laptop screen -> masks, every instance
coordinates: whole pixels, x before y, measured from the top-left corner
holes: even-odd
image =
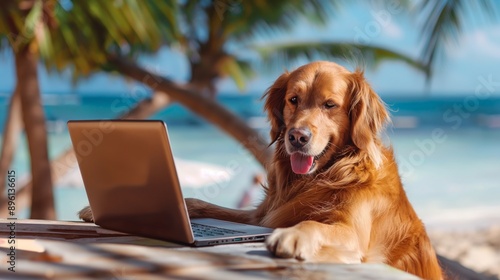
[[[93,120],[91,121],[68,121],[68,128],[96,224],[106,228],[157,238],[188,243],[194,242],[188,216],[176,171],[166,126],[163,121],[115,120]]]

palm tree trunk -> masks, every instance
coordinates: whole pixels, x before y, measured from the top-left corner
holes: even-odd
[[[23,127],[22,122],[21,107],[20,96],[18,88],[20,86],[16,85],[16,87],[10,101],[9,108],[4,130],[3,137],[0,159],[0,181],[0,196],[4,196],[3,195],[5,191],[6,181],[2,178],[7,178],[7,173],[11,164],[16,150],[19,137]]]
[[[197,93],[184,86],[178,85],[167,79],[149,72],[132,62],[126,61],[121,58],[112,57],[108,61],[117,71],[126,76],[149,86],[154,90],[159,90],[164,92],[168,92],[171,98],[179,102],[184,106],[193,112],[201,116],[221,129],[237,140],[248,150],[249,150],[259,163],[265,167],[270,160],[272,155],[272,151],[263,137],[255,130],[250,127],[239,117],[215,101],[210,98]]]
[[[119,119],[145,119],[151,116],[160,110],[165,108],[173,102],[167,93],[155,91],[153,94],[151,99],[146,99],[141,101],[134,107],[129,111],[120,116]]]
[[[146,99],[141,101],[133,108],[119,117],[121,119],[144,119],[149,117],[158,111],[168,106],[171,102],[171,101],[167,94],[163,93],[155,92],[151,99]],[[70,147],[51,162],[51,171],[53,180],[56,182],[77,164],[76,157],[73,148]],[[16,208],[21,209],[28,205],[29,201],[28,197],[32,189],[33,181],[29,180],[26,184],[19,186],[16,192]],[[5,217],[7,214],[7,201],[4,196],[0,200],[0,217]]]
[[[22,109],[22,117],[25,127],[30,155],[30,161],[33,185],[32,189],[30,218],[39,219],[56,219],[55,213],[53,192],[48,151],[47,135],[44,112],[42,105],[37,72],[38,62],[38,58],[28,45],[15,53],[16,74]]]

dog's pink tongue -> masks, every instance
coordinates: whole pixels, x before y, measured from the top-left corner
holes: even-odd
[[[295,153],[291,155],[291,164],[293,172],[297,174],[307,174],[311,168],[313,164],[314,158],[311,156],[307,156],[299,153]]]

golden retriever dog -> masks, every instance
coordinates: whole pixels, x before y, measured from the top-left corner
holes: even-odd
[[[319,61],[302,66],[293,71],[282,74],[265,93],[265,109],[270,120],[272,141],[275,145],[274,157],[267,167],[268,179],[265,198],[255,210],[238,210],[225,208],[197,199],[186,199],[190,216],[215,218],[276,228],[266,241],[266,246],[275,256],[315,262],[364,263],[385,263],[425,279],[442,279],[442,272],[424,227],[411,205],[403,189],[392,149],[383,144],[379,135],[390,118],[383,103],[364,78],[362,71],[351,72],[333,62]],[[85,220],[92,219],[90,209],[84,209],[80,216]]]

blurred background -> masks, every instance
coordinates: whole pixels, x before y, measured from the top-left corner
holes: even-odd
[[[273,149],[267,147],[269,126],[263,112],[261,96],[281,73],[314,60],[333,60],[352,70],[359,66],[364,67],[367,79],[391,110],[392,122],[385,137],[394,147],[405,188],[413,205],[428,227],[468,228],[500,224],[500,42],[499,1],[424,0],[360,1],[252,1],[232,0],[196,1],[112,0],[106,1],[34,0],[0,2],[0,130],[1,136],[0,191],[7,193],[7,171],[16,171],[16,216],[49,219],[77,220],[76,212],[88,203],[76,163],[65,121],[72,119],[146,118],[164,120],[168,125],[185,197],[196,197],[229,207],[256,205],[261,193],[248,190],[266,173],[263,168]],[[0,206],[1,217],[7,217],[7,197],[3,197]]]
[[[406,188],[418,211],[429,221],[445,210],[467,210],[498,206],[500,173],[500,77],[498,65],[500,61],[500,25],[496,19],[497,2],[480,1],[474,4],[467,1],[373,1],[369,3],[342,1],[288,1],[250,4],[239,1],[87,1],[8,1],[2,4],[0,71],[0,126],[2,134],[2,175],[7,178],[6,169],[16,170],[18,192],[31,180],[30,172],[34,164],[30,164],[30,154],[43,154],[46,145],[53,169],[68,169],[52,175],[57,219],[74,219],[76,210],[87,203],[74,161],[57,160],[71,147],[65,123],[69,119],[146,118],[161,119],[167,122],[172,135],[176,158],[210,164],[188,165],[206,170],[206,177],[186,185],[186,194],[200,196],[226,206],[235,206],[240,195],[256,174],[263,173],[262,162],[269,150],[259,151],[259,141],[267,143],[268,125],[263,113],[261,96],[281,73],[313,60],[335,60],[350,69],[364,65],[368,80],[390,109],[393,123],[387,132],[389,141],[394,145]],[[177,83],[169,88],[161,88],[153,74]],[[223,110],[229,110],[229,116],[241,121],[246,127],[231,127]],[[192,96],[176,91],[182,84],[192,88]],[[30,130],[34,130],[33,143],[29,143]],[[234,130],[244,130],[245,135],[237,136]],[[41,188],[46,188],[47,180],[41,179]],[[41,176],[48,176],[46,169]]]

